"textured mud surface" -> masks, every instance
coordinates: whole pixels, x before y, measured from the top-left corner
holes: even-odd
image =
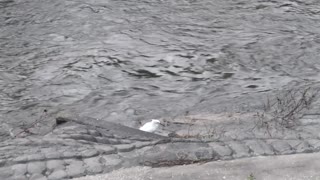
[[[319,151],[319,97],[315,98],[311,107],[301,113],[297,124],[291,129],[272,127],[259,129],[255,127],[256,113],[263,109],[263,100],[285,90],[307,86],[319,91],[320,2],[315,0],[297,1],[275,1],[245,0],[241,1],[195,0],[153,0],[145,1],[93,0],[89,1],[55,0],[0,0],[0,132],[1,148],[0,175],[2,179],[61,179],[105,172],[122,167],[141,165],[156,166],[165,166],[222,159],[229,159],[255,156],[314,152]],[[167,123],[156,136],[136,130],[141,123],[152,118],[160,118]],[[97,118],[103,121],[78,118],[56,126],[56,117],[60,114],[72,114]],[[29,127],[28,132],[22,133],[23,127]],[[40,119],[42,123],[33,123]]]
[[[17,138],[8,140],[0,143],[1,160],[0,175],[1,179],[65,179],[109,172],[113,170],[125,167],[139,166],[143,165],[153,167],[178,165],[219,160],[227,160],[247,157],[260,156],[281,155],[286,154],[320,152],[320,139],[315,137],[303,139],[279,139],[275,138],[261,139],[252,139],[225,141],[203,141],[196,139],[192,139],[170,138],[154,134],[143,132],[135,129],[112,123],[89,118],[77,118],[73,119],[61,117],[57,119],[58,123],[57,127],[50,133],[42,137],[30,136],[26,138]]]
[[[191,180],[195,179],[208,180],[216,179],[235,180],[253,179],[266,180],[316,180],[320,175],[319,171],[320,163],[319,164],[320,153],[315,153],[311,154],[299,154],[278,156],[260,157],[230,160],[231,161],[217,161],[204,164],[197,164],[181,166],[157,168],[141,167],[136,167],[117,170],[107,174],[77,178],[77,180],[106,180],[104,179],[113,180],[150,180],[154,179],[161,180]]]

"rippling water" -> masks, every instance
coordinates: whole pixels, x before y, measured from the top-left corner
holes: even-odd
[[[315,83],[319,82],[320,54],[320,1],[314,0],[269,1],[265,0],[140,0],[58,0],[54,1],[44,0],[0,0],[0,90],[0,105],[1,119],[8,122],[31,121],[38,119],[44,109],[48,109],[48,117],[53,118],[60,112],[70,112],[117,122],[132,126],[139,120],[168,116],[172,117],[188,113],[209,113],[221,111],[248,110],[260,103],[261,97],[278,90],[300,85],[306,82]]]

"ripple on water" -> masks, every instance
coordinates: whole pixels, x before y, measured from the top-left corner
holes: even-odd
[[[0,94],[1,111],[9,115],[30,111],[26,117],[35,117],[33,110],[45,106],[70,110],[80,114],[97,117],[102,117],[110,120],[121,119],[125,122],[128,117],[147,119],[164,116],[174,116],[191,110],[199,112],[228,108],[232,106],[240,106],[244,103],[259,102],[258,96],[262,92],[277,90],[306,81],[319,82],[319,48],[318,44],[319,28],[316,22],[320,19],[317,14],[318,2],[299,3],[295,2],[263,2],[256,0],[245,0],[240,3],[229,1],[135,1],[117,1],[113,0],[106,2],[91,1],[85,4],[68,1],[64,4],[58,1],[53,2],[46,0],[39,2],[27,1],[20,5],[9,0],[0,2],[0,10],[5,19],[0,24],[3,29],[0,34],[0,45],[1,49],[0,62],[1,75],[0,86],[4,93]],[[118,113],[116,118],[112,113]]]

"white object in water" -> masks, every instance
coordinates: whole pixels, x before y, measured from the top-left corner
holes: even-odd
[[[3,123],[1,127],[5,127],[4,128],[8,129],[8,131],[11,137],[14,138],[15,138],[14,131],[13,133],[13,128],[11,128],[8,124],[4,123]]]
[[[152,133],[156,131],[156,130],[159,126],[161,124],[159,120],[155,119],[151,119],[153,120],[150,122],[145,123],[142,127],[139,128],[139,130],[148,132]]]
[[[13,138],[15,138],[14,131],[13,133],[13,128],[10,128],[9,131],[10,136]]]

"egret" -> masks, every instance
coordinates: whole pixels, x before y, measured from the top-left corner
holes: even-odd
[[[151,122],[148,122],[143,125],[143,126],[139,128],[139,130],[148,132],[152,133],[155,132],[161,123],[160,124],[160,120],[154,119],[152,119]]]

